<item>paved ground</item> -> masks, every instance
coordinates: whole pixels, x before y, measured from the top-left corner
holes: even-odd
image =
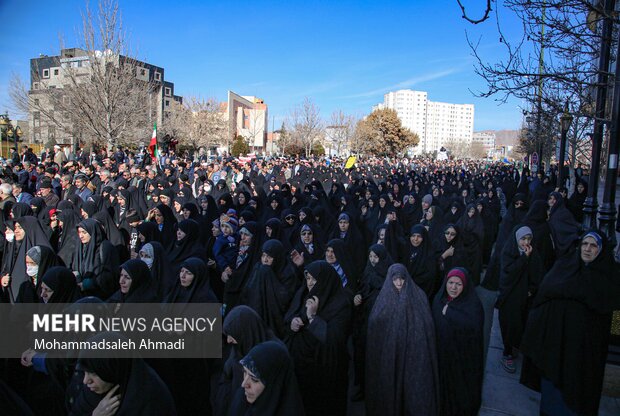
[[[516,359],[517,373],[509,374],[501,367],[500,360],[503,348],[497,314],[493,306],[495,301],[495,294],[478,286],[477,291],[484,307],[486,319],[485,326],[485,341],[488,346],[487,351],[486,364],[483,388],[483,397],[482,406],[479,413],[480,416],[530,416],[539,414],[540,394],[524,387],[519,382],[521,363],[521,358]],[[620,416],[620,397],[602,396],[599,416]],[[606,374],[606,385],[603,392],[611,392],[617,396],[619,392],[617,383],[620,383],[620,367],[607,365]],[[361,416],[365,415],[363,402],[350,402],[348,412],[349,416]]]
[[[485,342],[487,354],[483,390],[483,397],[482,406],[479,413],[480,416],[530,416],[539,414],[540,394],[526,388],[519,383],[521,364],[521,358],[516,359],[516,364],[518,371],[514,374],[509,374],[501,367],[500,360],[503,348],[497,315],[497,311],[493,307],[496,294],[478,286],[477,291],[484,307],[486,319],[485,326]],[[606,376],[600,408],[599,416],[620,416],[620,367],[608,365],[606,369]],[[363,402],[350,402],[348,416],[361,416],[365,414]],[[599,185],[598,199],[599,207],[603,199],[604,184]],[[620,182],[617,187],[616,200],[616,208],[620,200]],[[620,241],[620,233],[616,233],[617,241]]]
[[[479,295],[485,307],[488,317],[492,317],[492,326],[490,332],[483,389],[483,402],[479,415],[490,416],[502,415],[521,416],[538,415],[538,411],[540,398],[539,394],[522,386],[519,382],[521,358],[516,359],[516,364],[518,371],[514,374],[509,374],[501,367],[500,360],[503,348],[496,310],[493,312],[492,293],[482,288],[478,288]],[[620,398],[602,396],[599,416],[615,416],[620,415]],[[608,366],[606,370],[608,378],[613,374],[616,378],[620,369],[616,366]]]

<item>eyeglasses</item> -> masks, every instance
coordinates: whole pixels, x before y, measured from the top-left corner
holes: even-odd
[[[289,221],[295,220],[296,217],[294,216],[288,216],[285,218],[288,222]]]
[[[300,234],[303,236],[308,236],[312,235],[312,232],[308,231],[305,231]]]

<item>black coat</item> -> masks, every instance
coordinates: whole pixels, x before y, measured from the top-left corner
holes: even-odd
[[[298,290],[285,317],[287,332],[284,340],[293,359],[307,415],[345,415],[347,406],[348,364],[349,359],[346,346],[351,320],[351,302],[342,287],[340,278],[331,265],[324,261],[317,261],[309,265],[306,269],[317,281],[310,293],[305,285]],[[306,315],[306,299],[316,295],[319,300],[319,308],[315,318],[310,324]],[[297,333],[290,329],[291,321],[298,316],[305,324]]]
[[[533,304],[521,345],[521,350],[527,359],[524,363],[521,382],[531,388],[538,389],[541,376],[549,380],[561,391],[564,401],[576,414],[597,415],[608,348],[612,311],[620,309],[620,278],[618,265],[614,262],[612,252],[602,233],[597,232],[604,244],[600,253],[590,264],[585,264],[581,258],[580,248],[557,261],[552,269],[545,275]]]
[[[437,338],[437,349],[441,407],[441,415],[456,416],[477,415],[481,404],[483,374],[484,370],[484,342],[483,338],[484,312],[482,305],[471,282],[466,280],[463,284],[463,291],[457,298],[451,299],[446,290],[447,277],[433,302],[432,309]]]
[[[522,226],[517,226],[512,230],[511,237],[505,244],[501,257],[501,268],[499,284],[499,293],[496,305],[499,311],[499,321],[504,344],[513,347],[519,347],[527,319],[529,305],[531,298],[535,295],[544,273],[541,255],[533,249],[529,257],[520,252],[514,233]]]

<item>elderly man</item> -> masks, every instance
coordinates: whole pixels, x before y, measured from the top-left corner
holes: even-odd
[[[53,160],[58,166],[62,167],[65,162],[67,162],[67,158],[64,152],[60,146],[55,144],[54,149],[54,155]]]
[[[61,200],[68,200],[69,197],[77,192],[77,188],[72,182],[72,174],[65,174],[60,178],[61,190]]]
[[[18,202],[29,204],[33,197],[32,195],[24,190],[24,186],[20,183],[16,183],[12,185],[12,193],[17,203]]]
[[[49,178],[45,178],[45,179],[41,181],[40,188],[39,192],[41,197],[43,198],[45,202],[47,207],[56,207],[60,199],[53,191],[53,187],[52,182]]]
[[[7,183],[3,183],[1,184],[0,185],[0,210],[4,210],[4,208],[7,202],[11,202],[14,203],[16,202],[14,197],[12,193],[12,185]]]
[[[112,179],[110,170],[106,169],[102,169],[99,175],[101,182],[98,187],[97,189],[98,193],[102,193],[104,188],[106,187],[110,187],[114,189],[117,187],[117,186],[113,179]]]

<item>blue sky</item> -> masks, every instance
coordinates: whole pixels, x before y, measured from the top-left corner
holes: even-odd
[[[463,20],[456,0],[358,1],[208,1],[119,0],[125,28],[139,58],[165,68],[167,80],[174,82],[177,94],[210,97],[225,101],[227,90],[263,98],[269,107],[270,124],[274,116],[276,129],[293,107],[309,97],[320,107],[322,116],[327,120],[335,109],[359,116],[370,113],[372,105],[383,101],[383,93],[403,88],[427,91],[431,101],[475,104],[475,130],[519,128],[521,121],[520,103],[516,99],[500,106],[494,99],[475,98],[470,91],[484,90],[484,81],[474,73],[474,59],[466,42],[465,31],[474,39],[479,39],[485,58],[492,61],[503,56],[504,51],[495,30],[494,19],[475,26]],[[0,39],[4,40],[0,62],[0,112],[12,109],[6,89],[14,72],[27,80],[29,59],[41,54],[56,55],[59,51],[59,37],[62,36],[66,45],[76,45],[84,0],[0,0]],[[481,0],[467,0],[472,15],[481,15],[485,2]]]

